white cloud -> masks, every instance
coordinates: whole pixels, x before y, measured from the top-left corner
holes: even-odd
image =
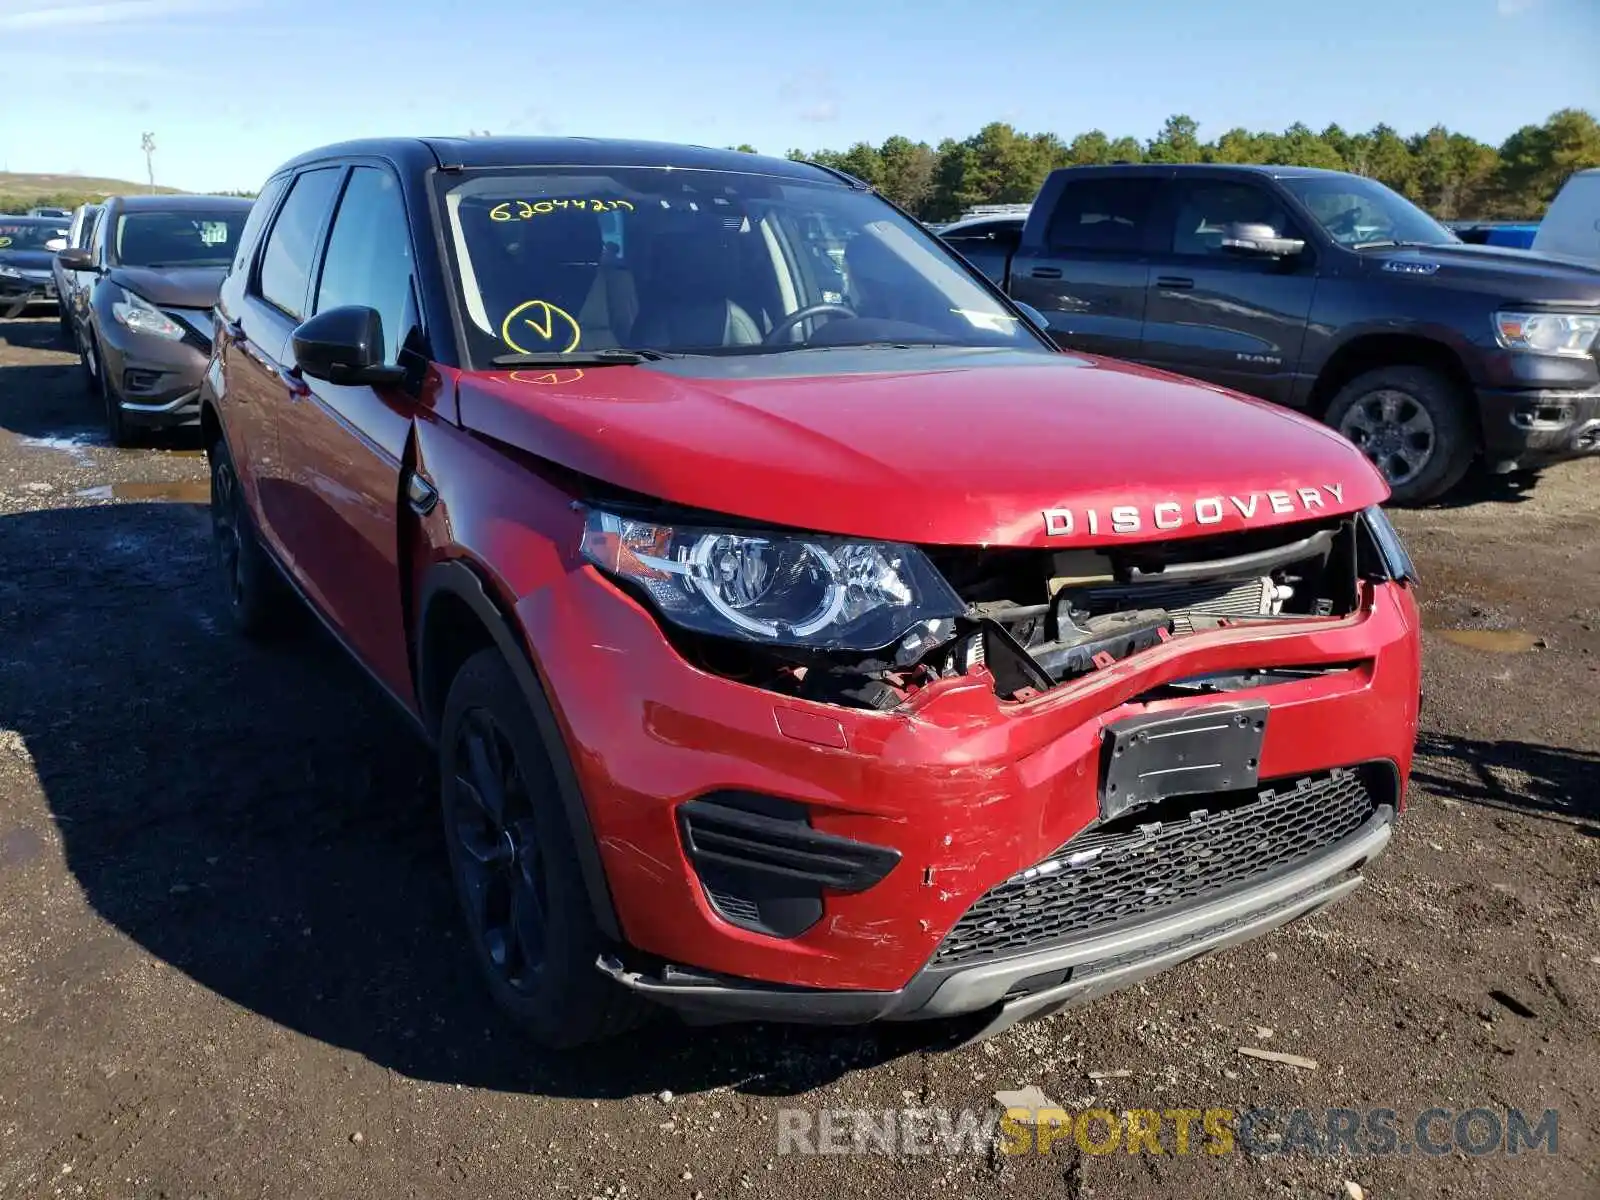
[[[48,79],[60,75],[152,79],[171,79],[178,73],[174,70],[149,61],[87,58],[73,55],[30,54],[0,55],[0,78],[33,78]]]
[[[1541,0],[1497,0],[1497,11],[1501,17],[1514,17],[1526,12],[1530,11],[1538,6]]]
[[[838,90],[830,73],[824,70],[804,72],[787,77],[780,82],[778,100],[800,120],[810,122],[829,122],[839,119]]]
[[[155,22],[170,16],[214,11],[238,6],[223,0],[111,0],[105,3],[41,3],[37,0],[29,0],[29,8],[11,4],[0,7],[0,31],[20,31],[55,28],[137,24]]]

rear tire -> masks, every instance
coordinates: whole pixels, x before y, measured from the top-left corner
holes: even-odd
[[[611,1038],[640,1023],[650,1007],[596,969],[596,958],[608,948],[596,924],[564,814],[555,774],[533,713],[500,650],[487,648],[470,657],[451,683],[443,712],[438,749],[442,807],[450,864],[474,956],[495,1003],[538,1043],[550,1049],[571,1048]]]
[[[207,450],[211,469],[211,508],[213,556],[235,629],[251,639],[260,639],[279,629],[288,599],[287,590],[256,536],[246,501],[225,441],[219,436]]]
[[[1390,366],[1369,371],[1348,382],[1333,398],[1324,420],[1363,450],[1390,483],[1393,502],[1403,504],[1423,503],[1443,495],[1459,483],[1476,455],[1478,441],[1469,418],[1469,398],[1458,384],[1436,370],[1414,366]]]

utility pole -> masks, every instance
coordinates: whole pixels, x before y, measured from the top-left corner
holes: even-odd
[[[153,155],[156,149],[154,132],[143,132],[141,139],[141,148],[145,155],[147,163],[147,173],[150,190],[154,191]]]

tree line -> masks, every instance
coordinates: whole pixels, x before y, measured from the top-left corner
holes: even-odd
[[[945,139],[936,146],[897,135],[876,146],[861,141],[845,150],[789,151],[787,157],[819,162],[859,177],[924,221],[952,220],[976,204],[1031,202],[1048,172],[1057,167],[1117,162],[1278,164],[1331,168],[1376,178],[1444,220],[1537,219],[1566,179],[1575,170],[1600,166],[1600,122],[1588,111],[1564,108],[1539,125],[1523,125],[1497,148],[1440,125],[1407,138],[1385,123],[1355,134],[1333,123],[1319,133],[1298,122],[1280,133],[1232,129],[1211,141],[1200,141],[1197,122],[1187,115],[1172,115],[1155,138],[1142,142],[1130,135],[1113,138],[1096,128],[1067,140],[1054,133],[1024,133],[1003,122],[991,123],[965,140]]]
[[[945,138],[937,147],[899,135],[877,146],[861,141],[845,150],[788,151],[787,157],[819,162],[858,176],[925,221],[951,220],[976,204],[1030,202],[1050,169],[1119,161],[1171,163],[1268,163],[1333,168],[1376,178],[1444,220],[1537,219],[1566,179],[1575,170],[1600,166],[1600,123],[1590,111],[1565,108],[1538,125],[1523,125],[1497,148],[1441,126],[1405,138],[1385,123],[1354,134],[1333,123],[1319,133],[1298,122],[1279,134],[1234,128],[1212,141],[1200,141],[1197,122],[1186,114],[1169,117],[1158,136],[1147,141],[1091,130],[1066,140],[1054,133],[1025,133],[999,121],[964,139]],[[0,192],[0,214],[46,205],[70,208],[105,198],[100,194],[66,192],[50,195],[10,196]],[[756,152],[749,144],[729,148]]]

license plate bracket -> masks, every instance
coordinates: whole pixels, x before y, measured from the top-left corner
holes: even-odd
[[[1104,729],[1099,807],[1102,820],[1110,820],[1130,810],[1153,804],[1170,796],[1253,788],[1258,785],[1260,760],[1269,708],[1265,702],[1233,702],[1173,713],[1128,718]]]

